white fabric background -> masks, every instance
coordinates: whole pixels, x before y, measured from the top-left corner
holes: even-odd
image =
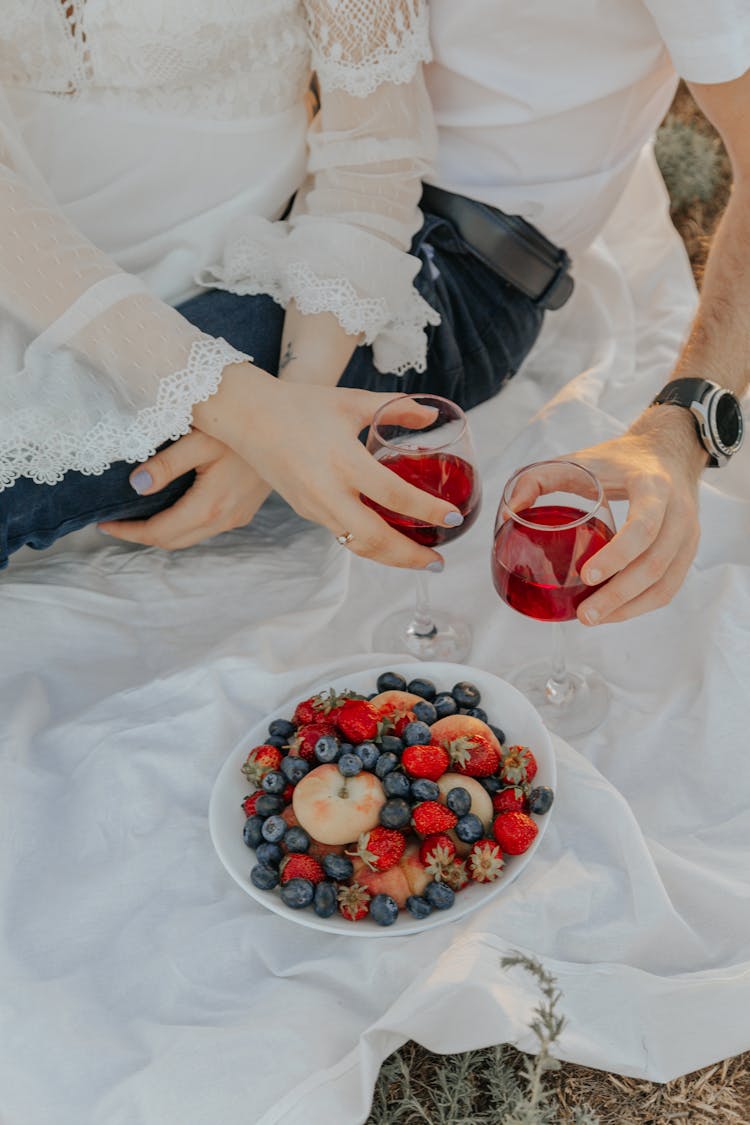
[[[272,501],[249,529],[177,555],[131,549],[86,532],[45,555],[20,557],[0,579],[2,782],[0,792],[0,1115],[3,1125],[248,1125],[347,1125],[364,1121],[381,1059],[410,1037],[444,1053],[505,1041],[533,1047],[527,1023],[537,995],[524,973],[500,971],[499,957],[513,947],[538,953],[560,981],[568,1023],[559,1047],[565,1059],[661,1081],[750,1048],[750,890],[746,682],[750,671],[750,448],[701,486],[704,538],[688,580],[672,606],[627,624],[591,630],[570,626],[571,649],[601,666],[614,691],[606,724],[573,747],[556,740],[560,787],[549,830],[525,875],[483,911],[422,936],[382,941],[323,935],[289,924],[241,893],[214,855],[206,828],[209,793],[224,758],[249,726],[283,699],[385,659],[367,651],[373,625],[388,608],[411,600],[410,576],[360,561]],[[476,632],[472,663],[502,674],[545,647],[547,630],[499,604],[490,583],[489,552],[494,503],[506,478],[519,464],[618,432],[665,380],[694,299],[685,254],[667,222],[665,197],[648,154],[607,232],[579,265],[576,299],[549,322],[524,375],[470,417],[482,456],[486,503],[476,527],[447,550],[447,571],[434,582],[434,598],[463,607]]]

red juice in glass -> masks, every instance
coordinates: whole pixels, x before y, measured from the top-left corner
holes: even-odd
[[[449,542],[469,529],[479,513],[481,492],[478,478],[472,465],[456,455],[438,451],[427,451],[408,454],[387,453],[377,460],[403,479],[423,490],[455,505],[464,517],[464,523],[455,528],[430,525],[390,510],[362,495],[362,500],[379,514],[394,528],[419,544],[434,548]]]
[[[570,506],[553,504],[524,509],[515,514],[527,524],[509,518],[500,526],[495,537],[492,554],[492,572],[494,585],[500,597],[515,610],[538,620],[559,622],[575,618],[578,605],[598,587],[583,584],[579,573],[586,561],[603,547],[613,536],[614,532],[598,518],[591,519],[585,510]],[[566,526],[578,520],[586,520],[577,526]]]

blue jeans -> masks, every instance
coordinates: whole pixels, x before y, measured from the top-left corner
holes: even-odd
[[[469,409],[496,394],[519,367],[538,335],[544,314],[531,300],[502,280],[476,256],[447,220],[427,214],[411,248],[423,264],[414,284],[428,303],[441,314],[441,325],[428,328],[428,365],[424,374],[412,370],[401,376],[382,374],[374,368],[370,347],[358,347],[338,383],[343,386],[383,391],[429,392],[442,395]],[[24,545],[43,550],[63,535],[95,522],[114,519],[146,519],[174,503],[191,485],[195,474],[188,473],[154,495],[139,497],[128,482],[134,465],[120,461],[98,477],[70,471],[58,485],[39,485],[24,477],[0,493],[0,569],[7,566],[9,555]],[[223,337],[236,348],[254,357],[255,364],[276,375],[285,312],[268,296],[238,296],[219,290],[210,290],[185,302],[178,311],[207,334]]]

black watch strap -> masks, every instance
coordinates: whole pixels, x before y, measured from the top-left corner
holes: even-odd
[[[701,402],[704,396],[714,385],[710,381],[695,377],[686,377],[671,381],[665,386],[653,400],[651,405],[657,405],[672,404],[690,408],[693,402]]]

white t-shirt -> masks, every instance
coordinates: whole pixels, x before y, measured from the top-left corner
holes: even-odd
[[[673,97],[679,74],[691,82],[714,83],[734,79],[750,68],[750,0],[523,0],[429,0],[434,61],[428,68],[428,85],[437,117],[440,140],[436,184],[522,216],[574,255],[590,243],[604,225],[626,183],[640,149],[657,128]]]

